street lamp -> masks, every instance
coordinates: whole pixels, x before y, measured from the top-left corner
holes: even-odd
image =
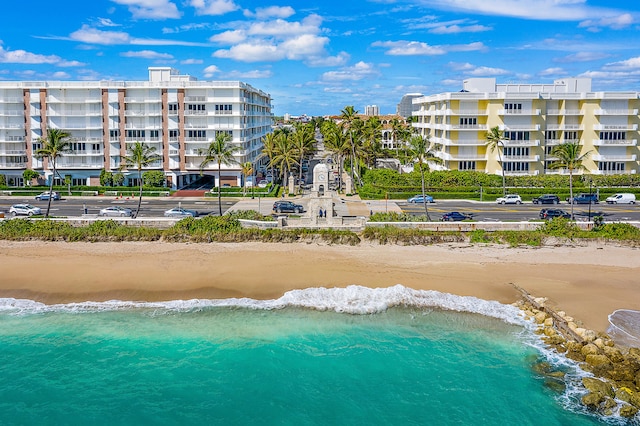
[[[592,190],[592,180],[590,177],[589,182],[590,186],[589,187],[589,197],[590,195],[589,204],[588,217],[588,221],[591,221],[591,208],[592,202],[591,198]]]

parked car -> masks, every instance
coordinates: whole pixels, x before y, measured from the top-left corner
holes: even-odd
[[[133,213],[131,209],[127,208],[124,208],[120,206],[112,206],[101,209],[97,215],[104,217],[131,217]]]
[[[435,202],[432,196],[426,195],[424,196],[424,200],[422,194],[419,194],[409,198],[407,201],[410,203],[422,203],[426,202],[429,203],[433,203]]]
[[[276,201],[273,206],[273,211],[280,213],[285,213],[283,212],[292,213],[300,213],[304,212],[304,208],[302,205],[294,203],[290,201]]]
[[[635,194],[629,193],[618,193],[606,198],[606,202],[609,204],[635,204],[636,198]]]
[[[573,197],[573,201],[571,198],[567,198],[566,201],[571,204],[571,203],[576,204],[598,204],[598,198],[597,194],[591,193],[581,193],[578,195]]]
[[[560,200],[558,196],[554,194],[545,194],[538,197],[537,197],[532,200],[534,204],[559,204]]]
[[[516,194],[507,194],[506,196],[500,197],[496,199],[496,203],[501,204],[522,204],[522,200],[520,196]]]
[[[194,210],[186,209],[185,209],[181,207],[175,207],[164,212],[164,216],[167,217],[196,217],[198,216],[198,212]]]
[[[571,219],[571,214],[561,209],[542,209],[540,212],[540,218],[542,219],[549,220],[558,217],[566,218],[567,219]]]
[[[37,207],[27,204],[16,204],[11,206],[9,210],[9,214],[13,216],[17,216],[19,215],[26,216],[41,215],[42,213],[41,208]]]
[[[269,182],[265,179],[263,179],[259,181],[257,186],[260,188],[266,188]]]
[[[456,211],[452,211],[454,212],[448,212],[443,214],[441,220],[444,221],[461,221],[465,220],[472,219],[472,214],[463,213]]]
[[[46,201],[50,198],[53,200],[60,200],[60,194],[54,191],[50,193],[51,192],[47,191],[36,196],[35,199],[39,201]]]

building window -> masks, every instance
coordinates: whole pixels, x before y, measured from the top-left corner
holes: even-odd
[[[225,130],[221,131],[216,131],[215,134],[216,138],[218,134],[227,134],[232,137],[233,137],[233,131],[229,130]]]
[[[565,131],[564,134],[564,140],[567,141],[575,141],[579,139],[578,132],[576,131]]]
[[[625,163],[623,162],[599,162],[598,164],[598,168],[600,171],[611,172],[621,172],[625,170]]]
[[[602,140],[626,140],[626,132],[622,131],[619,132],[615,131],[608,131],[604,132],[600,132],[598,137]]]
[[[505,147],[504,150],[504,156],[513,156],[520,157],[529,156],[529,147]]]
[[[187,132],[187,136],[190,138],[202,138],[206,139],[206,130],[188,130]]]
[[[126,137],[129,138],[145,138],[145,134],[146,134],[145,130],[127,130],[126,133]]]
[[[75,142],[71,143],[70,142],[69,146],[72,151],[85,151],[86,149],[86,143],[82,143]]]
[[[179,130],[169,130],[169,137],[172,138],[178,138],[179,136]]]
[[[520,103],[505,103],[504,108],[506,112],[513,113],[517,113],[522,112],[522,104]]]
[[[110,139],[118,139],[120,136],[120,130],[111,130],[109,131]]]
[[[559,139],[557,133],[557,131],[545,131],[545,139],[548,140],[555,140]]]
[[[529,163],[525,162],[505,162],[504,164],[503,162],[503,167],[506,172],[528,172],[529,170]]]
[[[476,162],[474,161],[461,161],[460,160],[458,169],[462,171],[472,171],[476,170]]]
[[[477,118],[475,117],[460,117],[459,120],[459,124],[462,125],[477,125]]]
[[[231,113],[232,111],[232,104],[217,104],[216,103],[215,108],[216,113]]]
[[[150,137],[153,138],[159,138],[159,130],[151,130],[150,133]]]
[[[179,105],[176,103],[172,103],[168,104],[168,111],[171,112],[177,112],[179,108]]]
[[[526,141],[530,140],[530,132],[526,131],[505,131],[504,134],[505,138],[509,140],[518,141]]]
[[[100,151],[101,149],[101,144],[99,143],[93,143],[92,146],[92,151]]]

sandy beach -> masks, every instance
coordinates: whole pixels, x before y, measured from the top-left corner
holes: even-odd
[[[156,301],[179,299],[245,297],[260,299],[278,298],[287,290],[311,287],[342,287],[353,284],[371,287],[386,287],[399,284],[416,289],[428,289],[508,303],[516,301],[520,296],[511,284],[517,284],[535,296],[548,298],[551,306],[566,312],[588,328],[604,332],[608,325],[607,316],[616,309],[640,309],[640,257],[637,249],[599,244],[534,248],[512,248],[504,246],[474,246],[457,244],[426,246],[381,246],[373,244],[354,247],[297,243],[289,244],[241,243],[237,244],[133,243],[102,243],[16,242],[0,241],[0,297],[27,298],[50,304],[77,301],[133,300]]]

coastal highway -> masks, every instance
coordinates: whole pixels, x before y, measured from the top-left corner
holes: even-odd
[[[61,200],[51,200],[51,216],[79,216],[83,214],[84,207],[86,204],[88,214],[98,214],[99,210],[109,206],[116,205],[136,210],[139,198],[133,197],[126,197],[120,198],[100,196],[96,197],[68,197],[62,196]],[[218,214],[218,205],[217,198],[184,198],[164,197],[160,198],[154,197],[143,197],[139,217],[158,217],[163,215],[165,211],[179,205],[184,208],[198,211],[200,215]],[[48,201],[38,201],[31,197],[0,197],[0,212],[8,212],[11,205],[19,203],[27,203],[41,208],[45,212]],[[223,214],[232,206],[236,204],[237,199],[231,198],[222,198],[222,205]]]
[[[506,221],[539,219],[539,213],[542,208],[555,208],[564,210],[570,214],[571,205],[565,202],[555,205],[546,204],[542,205],[528,202],[518,205],[501,205],[494,202],[480,202],[460,200],[437,200],[437,202],[428,204],[428,210],[432,220],[438,220],[443,213],[454,211],[473,214],[474,219],[480,221]],[[588,220],[590,210],[591,217],[601,214],[606,221],[640,221],[640,208],[639,204],[631,205],[611,205],[604,203],[600,203],[590,206],[586,204],[574,205],[574,215],[577,220]],[[414,215],[424,215],[424,206],[420,204],[409,203],[405,201],[396,201],[397,205],[403,212]]]
[[[443,212],[458,211],[472,214],[475,219],[481,221],[510,221],[538,219],[541,208],[560,208],[570,213],[570,205],[565,202],[558,205],[538,205],[527,202],[521,205],[499,205],[494,202],[481,202],[461,200],[438,200],[427,205],[432,220],[439,220]],[[137,197],[120,198],[99,196],[99,197],[64,197],[60,200],[51,202],[51,214],[55,216],[81,216],[85,205],[89,214],[97,214],[100,209],[114,205],[135,209],[138,201]],[[164,211],[179,205],[185,208],[196,210],[202,215],[218,214],[217,197],[208,198],[143,197],[139,217],[163,217]],[[609,205],[601,203],[591,206],[591,216],[603,215],[606,221],[640,221],[640,205]],[[37,201],[32,197],[14,197],[0,197],[0,212],[7,212],[12,204],[27,203],[46,209],[47,201]],[[403,200],[389,200],[390,211],[397,211],[396,206],[405,213],[416,215],[424,214],[423,204],[411,204]],[[244,208],[260,209],[263,214],[269,214],[274,198],[265,198],[260,201],[256,200],[246,200],[242,203],[249,203]],[[589,213],[589,205],[574,205],[574,213],[577,220],[587,220]],[[239,198],[222,198],[223,213],[236,204]],[[306,200],[303,198],[294,200],[306,206]],[[375,211],[385,211],[379,206]]]

